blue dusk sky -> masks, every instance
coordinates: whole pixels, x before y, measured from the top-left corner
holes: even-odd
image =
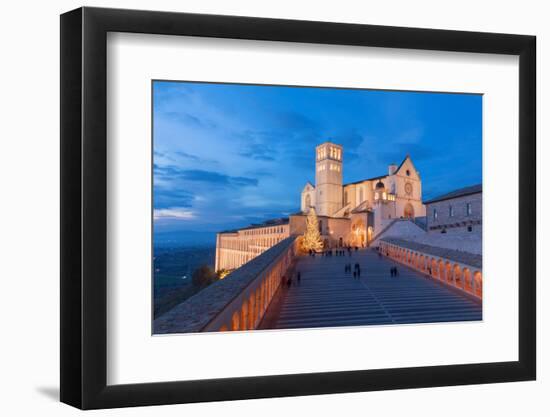
[[[307,180],[314,183],[315,146],[329,140],[344,146],[344,183],[386,174],[390,163],[399,164],[408,153],[421,176],[424,200],[460,187],[480,183],[482,179],[482,95],[477,95],[248,85],[154,81],[153,86],[154,200],[155,234],[184,232],[209,233],[229,229],[288,215],[300,209],[300,193]]]

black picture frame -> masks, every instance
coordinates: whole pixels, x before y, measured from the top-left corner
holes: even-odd
[[[61,15],[61,382],[61,401],[81,409],[89,409],[290,396],[532,380],[536,378],[536,124],[536,38],[531,36],[273,19],[84,7]],[[106,50],[108,32],[122,32],[328,44],[517,55],[519,62],[519,361],[507,362],[265,376],[107,386],[107,287],[106,283],[107,209],[107,124],[106,95],[107,91]]]

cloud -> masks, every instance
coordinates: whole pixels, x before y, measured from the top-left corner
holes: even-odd
[[[154,209],[154,219],[156,220],[164,218],[175,218],[183,220],[191,220],[195,218],[195,214],[190,210],[184,208],[178,207],[174,207],[172,208]]]
[[[310,118],[300,113],[292,111],[287,111],[283,112],[279,112],[275,114],[275,121],[279,127],[292,130],[316,130],[319,126],[317,122]]]
[[[239,155],[256,160],[265,161],[274,161],[275,159],[274,155],[275,153],[274,149],[271,148],[271,146],[267,146],[263,144],[254,143],[247,146],[246,149],[240,152]]]
[[[179,188],[167,188],[165,184],[165,186],[155,186],[153,192],[153,204],[155,208],[159,208],[161,209],[171,207],[181,207],[188,208],[192,206],[193,200],[197,198],[194,194],[186,190]]]
[[[252,178],[239,176],[232,176],[217,172],[197,169],[182,169],[172,165],[166,166],[160,166],[154,163],[154,172],[155,178],[162,180],[168,181],[183,180],[187,181],[207,183],[214,186],[230,186],[235,187],[254,186],[258,186],[258,181],[256,178]]]
[[[203,129],[214,129],[218,125],[211,120],[207,118],[200,118],[196,116],[189,113],[178,111],[167,111],[165,112],[159,112],[159,116],[175,122],[183,124],[189,127],[193,127]]]
[[[405,157],[408,153],[410,155],[413,161],[425,161],[434,157],[436,153],[432,148],[420,144],[406,143],[395,143],[391,145],[391,149],[383,151],[379,153],[379,160],[389,163],[394,163],[399,164]]]

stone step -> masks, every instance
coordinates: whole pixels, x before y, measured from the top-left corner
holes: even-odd
[[[278,301],[272,303],[260,328],[271,328],[286,329],[389,324],[429,323],[482,320],[482,305],[425,275],[397,263],[370,250],[361,250],[351,256],[315,257],[302,257],[298,259],[295,270],[301,272],[301,282],[299,286],[294,276],[292,287],[281,289]],[[344,273],[344,265],[350,264],[354,267],[355,263],[359,263],[361,270],[361,279],[354,279],[351,273]],[[392,266],[397,266],[401,276],[390,277],[389,271]]]

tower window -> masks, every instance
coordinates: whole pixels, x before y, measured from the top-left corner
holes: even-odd
[[[454,215],[454,210],[452,205],[450,205],[449,208],[449,217],[453,217]]]
[[[410,176],[410,170],[406,170],[406,175],[409,176]]]
[[[466,206],[466,215],[469,216],[472,214],[472,207],[471,203],[467,203]]]
[[[437,209],[434,208],[433,211],[433,220],[437,220],[438,218],[438,214]]]

